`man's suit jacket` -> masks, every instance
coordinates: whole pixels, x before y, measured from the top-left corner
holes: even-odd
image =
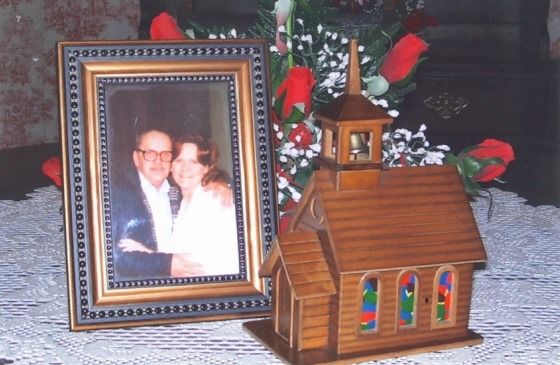
[[[132,178],[119,177],[115,179],[110,189],[113,250],[115,281],[166,278],[170,277],[172,255],[164,253],[124,252],[118,246],[119,240],[126,238],[134,239],[150,249],[156,251],[157,243],[152,215],[145,195],[142,191],[138,175],[135,171]]]

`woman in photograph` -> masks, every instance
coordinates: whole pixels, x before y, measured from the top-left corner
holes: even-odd
[[[175,140],[173,146],[173,159],[171,165],[171,178],[173,185],[172,189],[179,189],[180,202],[178,212],[174,220],[171,238],[167,243],[158,248],[158,252],[176,253],[188,253],[193,261],[201,264],[204,275],[223,275],[239,273],[239,259],[237,230],[234,205],[225,206],[220,198],[210,189],[204,189],[207,185],[217,182],[229,180],[228,175],[217,167],[218,153],[216,145],[209,139],[199,135],[186,135]]]

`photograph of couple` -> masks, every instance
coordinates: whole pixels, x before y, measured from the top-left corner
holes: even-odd
[[[163,94],[169,90],[155,86],[146,93],[151,93],[148,114],[149,118],[161,118],[159,123],[144,123],[143,129],[135,125],[135,129],[117,127],[112,150],[116,156],[110,164],[111,170],[110,188],[113,268],[113,281],[143,280],[169,278],[235,275],[240,273],[239,244],[235,210],[230,186],[231,180],[231,161],[222,162],[216,143],[207,136],[217,129],[227,130],[228,124],[222,121],[222,126],[217,128],[215,123],[206,125],[199,120],[216,118],[210,109],[200,107],[211,100],[212,89],[207,89],[207,95],[196,96],[192,87],[181,87],[176,94],[167,98]],[[113,96],[114,105],[120,105],[113,114],[114,120],[118,120],[119,114],[130,112],[127,106],[135,105],[139,108],[147,108],[143,101],[147,94],[120,88]],[[165,106],[181,95],[191,102],[195,115],[185,115],[184,110]],[[218,132],[215,137],[224,145],[223,132]],[[184,101],[174,105],[185,105]],[[224,166],[230,166],[227,172]]]

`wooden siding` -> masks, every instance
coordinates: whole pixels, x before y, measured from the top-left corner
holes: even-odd
[[[371,332],[361,332],[359,328],[359,317],[361,313],[361,291],[360,287],[364,274],[347,274],[341,276],[341,291],[339,306],[342,310],[338,319],[337,335],[338,349],[339,353],[349,353],[393,346],[397,343],[408,343],[411,347],[442,338],[462,338],[468,333],[468,319],[471,297],[473,264],[456,265],[458,276],[457,304],[454,327],[432,327],[433,293],[436,273],[439,267],[433,267],[418,269],[419,291],[417,301],[416,324],[415,328],[398,328],[399,313],[398,306],[398,278],[401,270],[388,271],[377,273],[380,280],[380,292],[378,308],[378,330]],[[331,330],[336,329],[331,326]]]
[[[337,191],[333,184],[331,172],[324,170],[316,172],[313,186],[324,210],[326,228],[329,233],[337,270],[341,273],[364,272],[370,270],[390,270],[396,267],[406,267],[440,265],[447,263],[476,262],[485,260],[486,256],[471,209],[465,194],[462,182],[455,168],[451,166],[432,166],[428,167],[396,168],[381,172],[381,184],[368,190],[350,191]]]
[[[330,305],[330,297],[326,296],[317,298],[304,299],[300,301],[300,318],[299,322],[300,326],[299,331],[300,337],[298,340],[298,351],[310,349],[320,348],[328,346],[329,313]]]

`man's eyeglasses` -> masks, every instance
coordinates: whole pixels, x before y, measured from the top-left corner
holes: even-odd
[[[136,151],[141,152],[145,161],[155,161],[158,156],[159,156],[161,161],[164,162],[168,162],[172,161],[173,154],[172,151],[163,151],[159,152],[152,150],[148,150],[136,149]]]

